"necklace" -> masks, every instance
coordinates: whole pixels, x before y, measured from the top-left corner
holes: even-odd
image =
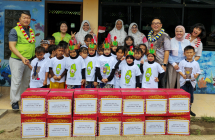
[[[151,42],[153,42],[159,39],[164,32],[164,29],[161,29],[161,30],[152,40],[151,35],[152,37],[153,30],[150,31],[148,35],[148,40]]]
[[[198,48],[201,42],[201,40],[198,36],[197,38],[197,42],[195,43],[196,45],[194,46]],[[186,37],[184,38],[190,41],[191,39],[191,34],[188,33]]]
[[[17,22],[17,25],[20,29],[24,36],[28,41],[30,43],[36,42],[35,41],[35,37],[33,31],[33,30],[29,25],[30,36],[31,34],[32,39],[30,39],[25,31],[20,23],[21,22]]]

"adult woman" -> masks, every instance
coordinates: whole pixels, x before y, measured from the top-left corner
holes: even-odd
[[[79,42],[81,45],[85,45],[85,44],[84,40],[86,35],[89,34],[91,34],[92,35],[94,39],[94,43],[98,42],[95,40],[97,40],[96,36],[91,29],[91,28],[90,24],[88,20],[84,20],[81,24],[81,26],[79,32],[77,32],[76,36],[75,34],[75,38],[78,44]]]
[[[55,39],[55,44],[58,45],[60,41],[64,41],[68,43],[71,38],[71,35],[67,33],[68,28],[67,23],[68,22],[62,21],[60,23],[60,32],[57,32],[52,35]]]
[[[180,25],[175,28],[175,37],[171,39],[171,48],[169,58],[168,72],[167,81],[167,88],[176,88],[174,87],[180,88],[180,82],[179,84],[180,74],[175,71],[179,69],[178,65],[181,60],[185,59],[184,52],[185,51],[183,51],[186,46],[190,45],[190,42],[184,38],[185,32],[185,28],[182,26]]]
[[[137,46],[140,44],[146,44],[146,46],[148,46],[148,42],[144,34],[139,31],[138,29],[138,25],[135,23],[131,23],[129,27],[128,34],[128,35],[133,37],[134,39],[134,45]]]
[[[124,39],[126,38],[127,34],[124,30],[124,28],[123,21],[121,19],[117,19],[119,20],[116,20],[114,29],[112,29],[109,33],[107,37],[108,38],[108,42],[113,42],[114,40],[115,35],[117,38],[116,40],[118,41],[118,46],[124,46]]]
[[[196,61],[200,59],[202,53],[203,45],[201,41],[201,39],[203,39],[206,35],[206,31],[204,25],[200,23],[199,23],[195,24],[195,25],[191,27],[190,33],[186,33],[185,35],[185,39],[189,40],[191,43],[191,44],[195,49],[195,58],[194,58]]]

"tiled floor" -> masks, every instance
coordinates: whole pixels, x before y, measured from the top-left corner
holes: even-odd
[[[215,93],[214,95],[210,94],[195,94],[194,97],[194,102],[192,106],[192,110],[195,114],[196,112],[197,117],[206,116],[208,116],[215,117]],[[4,87],[3,86],[2,91],[3,96],[1,97],[0,98],[0,109],[11,109],[10,100],[10,88],[8,87]],[[1,93],[1,89],[0,91]]]

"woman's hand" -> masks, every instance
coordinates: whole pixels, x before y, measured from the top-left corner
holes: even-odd
[[[174,66],[175,71],[176,70],[180,69],[179,68],[177,64]]]
[[[93,27],[89,33],[90,34],[93,36],[94,36],[94,31],[93,33],[94,28]]]

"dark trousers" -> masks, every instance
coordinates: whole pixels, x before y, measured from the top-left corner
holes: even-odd
[[[189,93],[190,93],[190,101],[192,104],[194,100],[193,91],[194,93],[194,89],[190,81],[188,81],[180,88],[182,89]]]
[[[47,88],[47,85],[43,86],[39,88]]]
[[[166,69],[164,77],[158,82],[158,88],[166,88],[167,79],[168,71],[168,66],[166,66]],[[159,75],[158,76],[159,78]]]

